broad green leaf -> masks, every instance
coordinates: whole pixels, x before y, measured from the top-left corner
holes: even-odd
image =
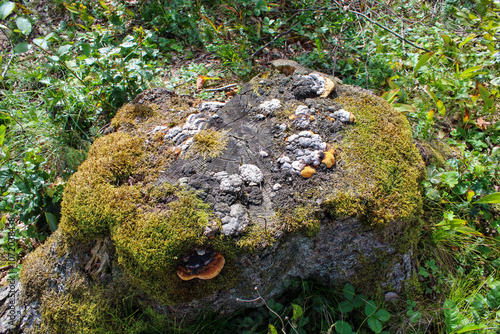
[[[486,329],[490,326],[483,324],[478,324],[480,325],[473,324],[469,324],[464,326],[455,332],[453,333],[471,333],[469,332],[485,329]]]
[[[450,37],[447,35],[442,34],[441,36],[442,38],[445,43],[445,44],[450,45],[452,41]]]
[[[276,330],[275,326],[274,326],[271,324],[269,324],[268,327],[268,334],[278,334],[277,330]]]
[[[414,106],[406,104],[393,103],[392,106],[394,109],[402,113],[411,112],[415,112],[416,110]]]
[[[387,311],[383,309],[376,310],[375,317],[382,322],[388,321],[390,318],[390,313]]]
[[[495,86],[500,86],[500,77],[495,77],[497,78],[492,79],[490,83]]]
[[[381,95],[383,96],[380,96],[388,102],[388,103],[392,103],[397,97],[397,96],[400,92],[400,89],[395,89],[388,91]]]
[[[376,303],[372,300],[368,300],[366,303],[365,308],[365,315],[368,317],[372,316],[376,311],[377,309]]]
[[[351,284],[347,283],[344,287],[343,289],[343,293],[346,299],[350,301],[352,301],[355,295],[355,290],[353,286]]]
[[[435,52],[428,52],[422,55],[417,63],[414,68],[414,74],[416,74],[419,69],[424,65],[433,57],[434,53]]]
[[[23,35],[27,36],[31,33],[32,27],[31,23],[26,19],[22,17],[18,17],[16,20],[16,25]]]
[[[366,296],[362,295],[356,295],[352,302],[353,306],[357,308],[359,308],[365,305]]]
[[[24,52],[28,51],[31,47],[31,45],[30,44],[26,42],[24,42],[17,44],[14,48],[14,52],[18,54],[24,53]]]
[[[454,301],[450,299],[447,299],[444,303],[443,307],[445,319],[445,323],[448,333],[450,333],[454,331],[460,324],[460,315],[459,310]]]
[[[499,285],[494,288],[495,289],[490,290],[486,296],[486,302],[490,309],[494,310],[500,307],[500,285]]]
[[[476,193],[472,190],[468,190],[467,195],[467,201],[470,202],[471,202],[472,199],[475,194]]]
[[[425,90],[430,97],[431,97],[433,101],[437,104],[438,99],[436,95],[432,92],[431,88],[427,85],[423,88],[425,88]]]
[[[348,313],[352,311],[353,309],[353,304],[351,302],[347,301],[343,301],[339,303],[339,311],[343,313]]]
[[[301,316],[303,315],[303,311],[302,307],[296,304],[292,304],[293,312],[292,320],[297,321],[298,321]]]
[[[336,332],[340,334],[351,334],[352,332],[352,328],[350,324],[344,321],[341,320],[336,322],[335,327]]]
[[[105,9],[105,11],[109,11],[109,9],[105,2],[103,0],[99,0],[100,5],[104,8],[102,9]]]
[[[434,115],[434,111],[433,109],[428,112],[426,118],[428,122],[429,120],[429,122],[433,120]]]
[[[444,105],[442,101],[440,100],[439,99],[436,103],[438,110],[439,113],[443,116],[445,116],[446,112],[445,106]]]
[[[496,192],[486,196],[479,200],[475,202],[474,203],[474,204],[489,203],[500,203],[500,192]]]
[[[47,41],[43,38],[35,38],[33,41],[33,43],[37,45],[41,48],[45,50],[46,50],[48,46]]]
[[[441,174],[441,178],[444,183],[445,183],[451,188],[455,187],[458,183],[459,174],[455,171],[451,171],[449,172],[444,172]]]
[[[481,99],[486,102],[488,100],[489,100],[491,94],[490,93],[487,88],[483,85],[479,83],[477,85],[480,95]]]
[[[454,230],[463,234],[469,235],[472,236],[483,236],[483,234],[470,227],[466,226],[461,226],[454,228]]]
[[[8,2],[4,2],[0,7],[0,18],[3,20],[9,16],[13,11],[15,8],[15,3],[10,1],[6,1]]]
[[[461,48],[477,35],[473,34],[470,34],[468,37],[459,44],[459,48]]]
[[[484,74],[487,72],[476,72],[481,69],[482,69],[482,66],[474,66],[470,68],[469,68],[461,73],[460,76],[460,78],[465,79],[471,78],[480,74]]]
[[[377,319],[373,317],[369,317],[367,320],[367,322],[371,330],[376,333],[380,333],[381,332],[383,327],[381,322]]]
[[[58,55],[61,56],[65,55],[66,54],[71,50],[72,46],[73,45],[67,44],[60,46],[57,52]]]
[[[54,232],[57,230],[58,226],[58,222],[57,218],[54,214],[47,212],[45,212],[45,217],[51,231]]]
[[[82,51],[85,56],[90,57],[91,53],[91,45],[87,43],[85,43],[81,45],[81,47]]]

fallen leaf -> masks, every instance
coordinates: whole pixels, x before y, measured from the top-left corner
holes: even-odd
[[[205,83],[207,79],[207,77],[202,75],[198,75],[197,82],[196,81],[196,86],[197,90],[199,90],[203,88]]]
[[[491,126],[491,123],[487,122],[481,117],[477,119],[476,124],[480,129],[484,131],[484,129],[485,131],[490,124]]]

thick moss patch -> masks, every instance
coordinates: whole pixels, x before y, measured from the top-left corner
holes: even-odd
[[[373,225],[383,225],[394,220],[411,220],[421,212],[422,202],[419,190],[419,181],[423,175],[423,163],[417,149],[413,144],[410,127],[405,117],[396,111],[384,101],[365,92],[353,90],[347,92],[334,100],[356,116],[356,123],[345,132],[340,159],[343,164],[345,172],[344,178],[345,188],[338,191],[324,203],[330,212],[337,216],[357,216]]]

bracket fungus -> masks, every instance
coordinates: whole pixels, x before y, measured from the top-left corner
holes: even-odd
[[[207,249],[197,249],[188,256],[184,257],[182,263],[178,267],[177,274],[182,280],[187,281],[196,278],[204,280],[212,279],[218,275],[222,269],[225,263],[224,257],[220,254]]]

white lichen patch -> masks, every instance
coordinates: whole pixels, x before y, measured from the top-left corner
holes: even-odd
[[[277,161],[282,170],[287,170],[293,173],[300,175],[301,171],[307,166],[311,166],[318,167],[324,157],[324,153],[328,148],[328,144],[322,140],[321,136],[310,131],[302,131],[299,133],[291,136],[286,139],[287,143],[286,147],[287,153],[282,155]]]
[[[244,164],[239,167],[239,172],[241,177],[246,184],[251,185],[257,185],[261,183],[263,179],[263,174],[261,170],[256,166],[251,164]]]
[[[268,114],[268,115],[281,108],[281,104],[280,100],[276,99],[271,99],[273,100],[265,101],[259,105],[259,109],[261,109],[264,113]]]
[[[168,130],[164,138],[171,141],[174,150],[180,150],[180,156],[182,156],[193,143],[193,136],[197,133],[201,131],[207,120],[206,115],[202,113],[192,114],[188,116],[184,125],[180,126],[176,126]]]
[[[340,109],[331,114],[332,117],[339,120],[344,123],[350,123],[355,121],[355,117],[352,113],[347,111],[343,109]]]

